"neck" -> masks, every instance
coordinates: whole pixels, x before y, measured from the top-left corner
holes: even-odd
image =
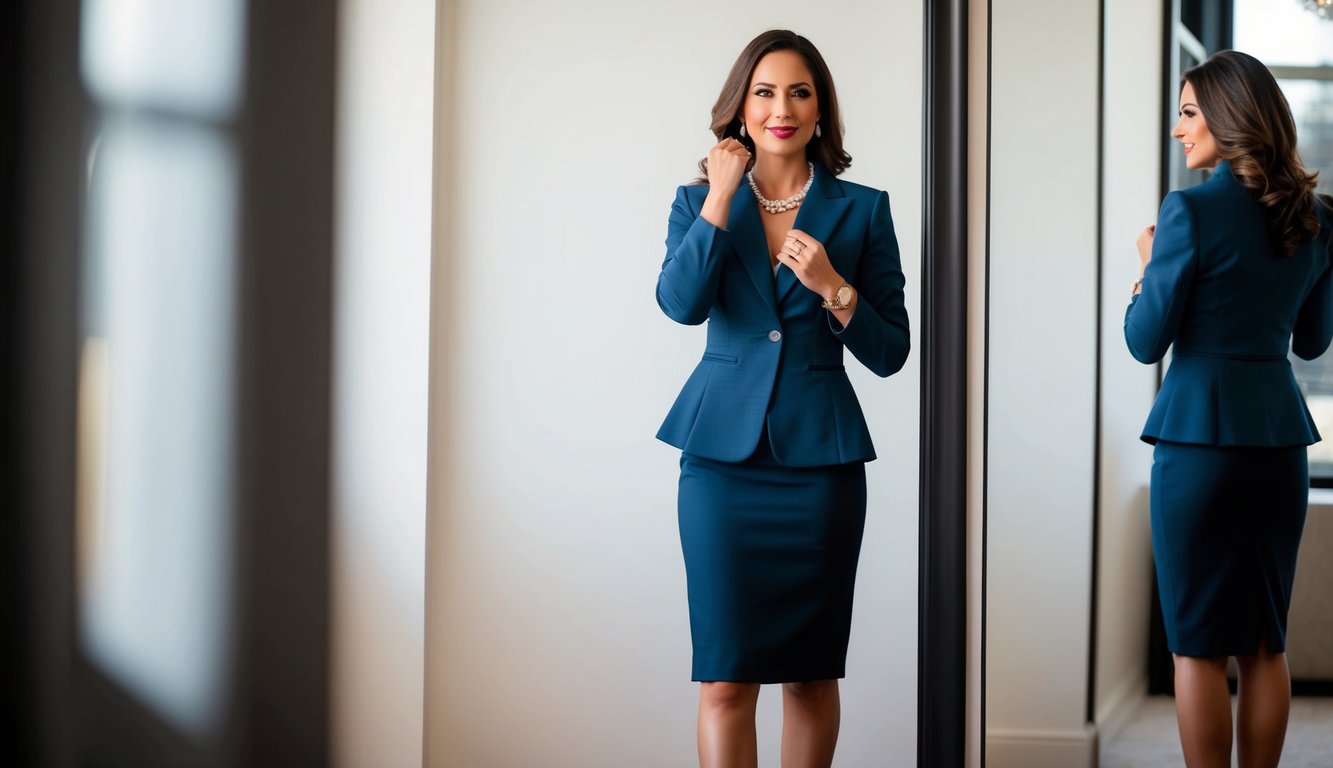
[[[753,170],[753,178],[767,198],[774,199],[782,199],[795,194],[803,188],[810,177],[810,170],[807,159],[802,155],[779,157],[758,155]]]

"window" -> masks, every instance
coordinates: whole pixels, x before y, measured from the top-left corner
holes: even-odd
[[[226,706],[233,587],[228,569],[233,535],[233,343],[238,181],[235,117],[241,93],[244,4],[238,0],[177,3],[170,0],[84,0],[80,55],[83,82],[90,99],[80,368],[78,521],[79,626],[86,655],[105,675],[175,729],[201,741],[220,738]]]

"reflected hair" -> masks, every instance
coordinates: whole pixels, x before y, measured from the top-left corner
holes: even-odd
[[[1325,194],[1316,194],[1316,199],[1323,206],[1325,217],[1333,220],[1333,195]],[[1333,230],[1328,232],[1324,245],[1326,250],[1333,254]]]
[[[757,36],[741,52],[726,79],[712,111],[711,131],[717,139],[732,138],[742,143],[753,155],[754,143],[751,137],[740,135],[741,117],[755,67],[764,56],[775,51],[792,50],[801,55],[812,75],[819,108],[822,137],[812,137],[805,149],[807,159],[822,165],[834,175],[839,175],[851,165],[852,157],[842,147],[843,129],[835,90],[830,71],[820,53],[808,39],[789,30],[769,30]],[[698,163],[701,176],[696,183],[707,183],[707,157]]]
[[[1259,60],[1245,53],[1228,50],[1218,52],[1183,74],[1182,81],[1192,84],[1207,126],[1217,145],[1219,157],[1228,161],[1237,180],[1266,209],[1268,229],[1273,243],[1283,255],[1290,255],[1318,234],[1321,226],[1315,209],[1317,173],[1306,171],[1298,154],[1296,128],[1289,105],[1271,72]]]

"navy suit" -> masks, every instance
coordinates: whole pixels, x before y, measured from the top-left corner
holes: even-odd
[[[1308,493],[1306,446],[1321,439],[1288,362],[1288,349],[1307,360],[1323,353],[1333,337],[1333,286],[1330,282],[1330,220],[1321,206],[1319,236],[1288,256],[1277,251],[1266,225],[1267,211],[1222,162],[1207,183],[1169,194],[1162,204],[1141,292],[1128,307],[1123,328],[1130,351],[1141,363],[1157,362],[1174,343],[1173,358],[1141,436],[1155,445],[1151,487],[1151,526],[1154,558],[1168,646],[1173,653],[1198,658],[1284,651],[1288,610]]]
[[[821,304],[822,298],[799,283],[789,268],[781,267],[775,279],[757,203],[747,183],[742,181],[733,198],[726,230],[716,227],[698,215],[709,189],[705,184],[679,187],[670,215],[666,254],[657,285],[657,303],[670,318],[686,325],[708,321],[706,350],[659,430],[658,438],[693,455],[724,462],[742,461],[755,451],[765,427],[774,457],[785,466],[821,466],[874,459],[875,454],[862,411],[843,367],[844,346],[874,373],[886,377],[902,368],[910,346],[900,258],[886,192],[839,180],[817,163],[814,180],[793,225],[822,243],[834,268],[860,293],[854,315],[844,329]]]
[[[902,368],[910,346],[903,292],[904,282],[887,193],[839,180],[819,165],[793,225],[822,243],[833,267],[860,295],[846,327],[784,266],[774,275],[757,201],[744,180],[736,190],[724,229],[699,217],[709,188],[701,185],[680,187],[670,213],[666,256],[657,284],[657,303],[669,317],[684,324],[708,323],[706,349],[658,432],[658,438],[682,449],[678,511],[694,648],[692,678],[700,681],[777,682],[835,679],[844,676],[855,580],[865,517],[866,491],[864,462],[875,456],[865,419],[844,369],[844,346],[873,372],[885,377]]]
[[[1144,273],[1141,294],[1133,298],[1125,314],[1124,333],[1131,355],[1144,364],[1159,361],[1174,341],[1173,358],[1141,436],[1146,442],[1167,441],[1222,446],[1306,446],[1320,439],[1287,359],[1288,349],[1306,360],[1321,356],[1333,337],[1333,284],[1330,280],[1329,219],[1320,206],[1323,233],[1288,258],[1275,255],[1265,223],[1264,210],[1239,184],[1226,162],[1221,162],[1207,183],[1168,194],[1161,206],[1150,261]]]

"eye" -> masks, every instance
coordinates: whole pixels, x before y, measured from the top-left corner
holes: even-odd
[[[801,89],[797,89],[793,92],[793,96],[797,98],[807,98],[811,95],[809,90],[803,88]]]
[[[759,88],[754,91],[752,95],[763,97],[768,97],[772,95],[772,90],[765,88]]]

